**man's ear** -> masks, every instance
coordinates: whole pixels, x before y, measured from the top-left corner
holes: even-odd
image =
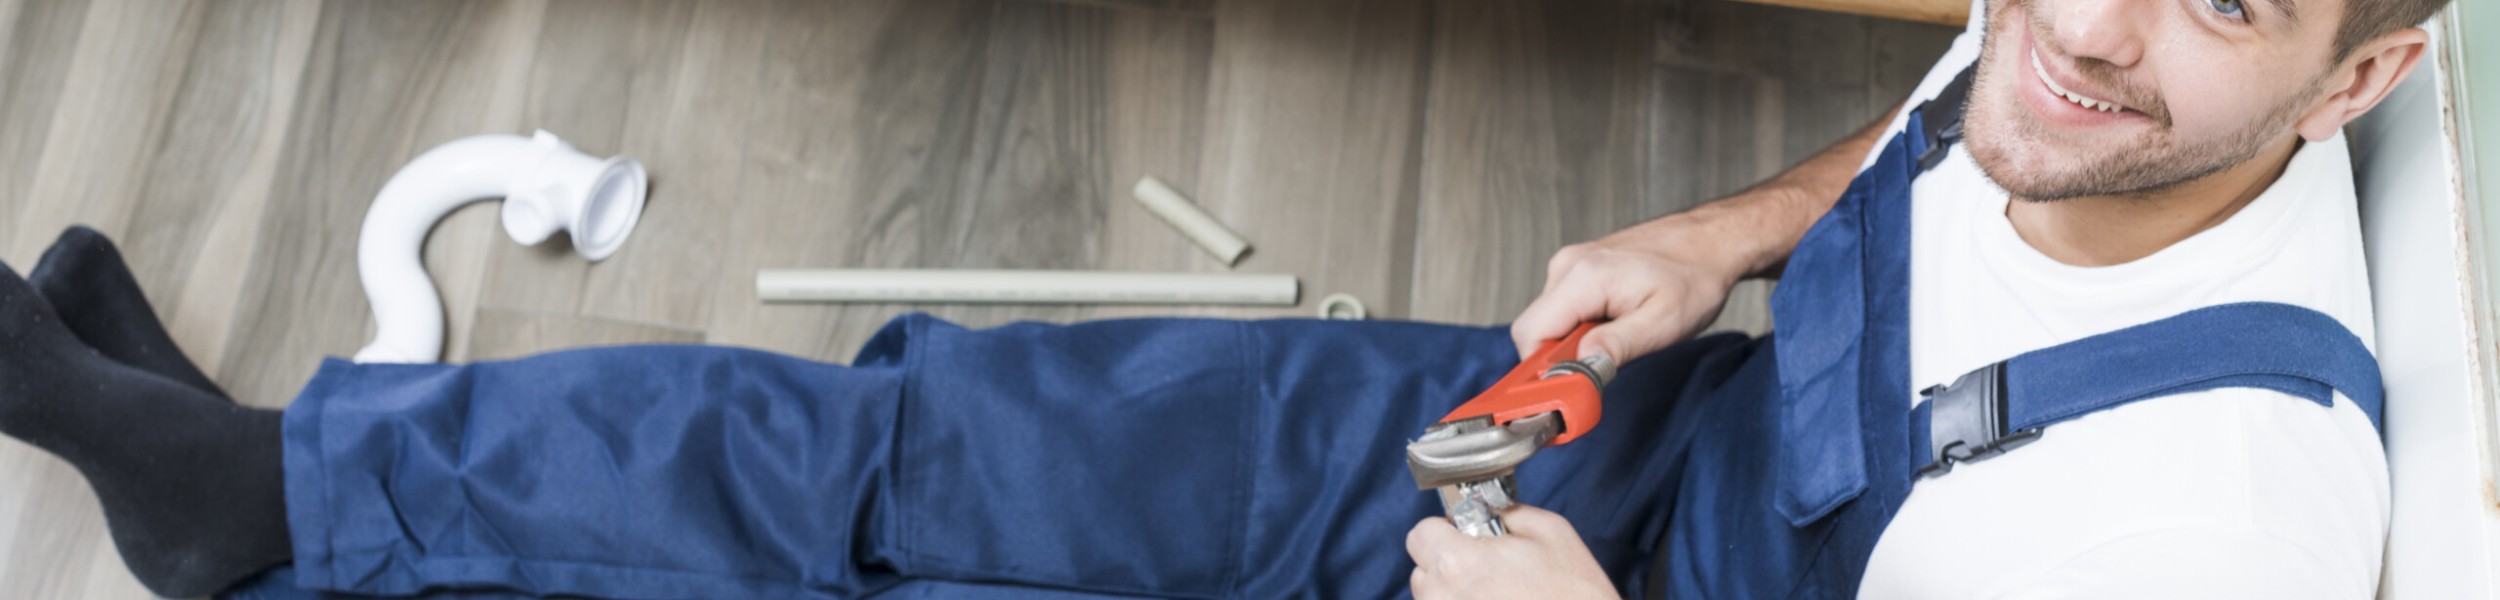
[[[2344,125],[2377,106],[2416,67],[2427,50],[2429,34],[2420,28],[2406,28],[2382,36],[2354,50],[2336,76],[2329,78],[2330,87],[2317,105],[2296,122],[2296,132],[2311,142],[2322,142],[2333,137]]]

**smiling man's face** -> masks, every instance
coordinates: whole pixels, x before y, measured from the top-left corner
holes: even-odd
[[[2291,143],[2296,121],[2319,107],[2333,59],[2336,30],[2346,0],[1991,0],[1984,48],[1966,116],[1967,146],[1988,176],[2017,198],[2042,202],[2086,196],[2153,194],[2240,164],[2277,145]]]

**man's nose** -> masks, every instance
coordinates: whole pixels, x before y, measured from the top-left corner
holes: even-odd
[[[2096,59],[2122,68],[2132,66],[2143,57],[2145,44],[2143,38],[2148,26],[2143,21],[2156,11],[2141,0],[2040,0],[2037,4],[2048,18],[2048,35],[2054,38],[2055,48],[2072,57]]]

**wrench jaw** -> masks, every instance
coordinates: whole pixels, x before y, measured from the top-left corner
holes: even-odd
[[[1462,482],[1436,488],[1446,513],[1458,530],[1472,537],[1492,537],[1506,535],[1508,530],[1499,516],[1515,505],[1515,477],[1509,473],[1490,479]]]
[[[1419,489],[1436,491],[1454,525],[1466,534],[1479,537],[1500,536],[1507,532],[1499,516],[1516,504],[1515,472],[1518,465],[1532,456],[1563,429],[1559,414],[1551,412],[1514,420],[1505,426],[1494,426],[1489,415],[1436,425],[1428,429],[1424,436],[1408,445],[1408,463]]]

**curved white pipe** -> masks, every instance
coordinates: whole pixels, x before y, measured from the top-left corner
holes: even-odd
[[[445,328],[442,302],[421,261],[422,242],[435,224],[459,207],[478,200],[502,196],[502,226],[515,241],[532,246],[559,231],[569,232],[576,250],[593,262],[613,254],[636,225],[644,202],[647,175],[638,161],[624,156],[602,159],[581,153],[542,129],[530,137],[502,134],[470,136],[433,148],[407,164],[382,187],[364,220],[358,246],[358,265],[362,283],[376,317],[376,338],[353,357],[359,363],[427,363],[441,360]]]

